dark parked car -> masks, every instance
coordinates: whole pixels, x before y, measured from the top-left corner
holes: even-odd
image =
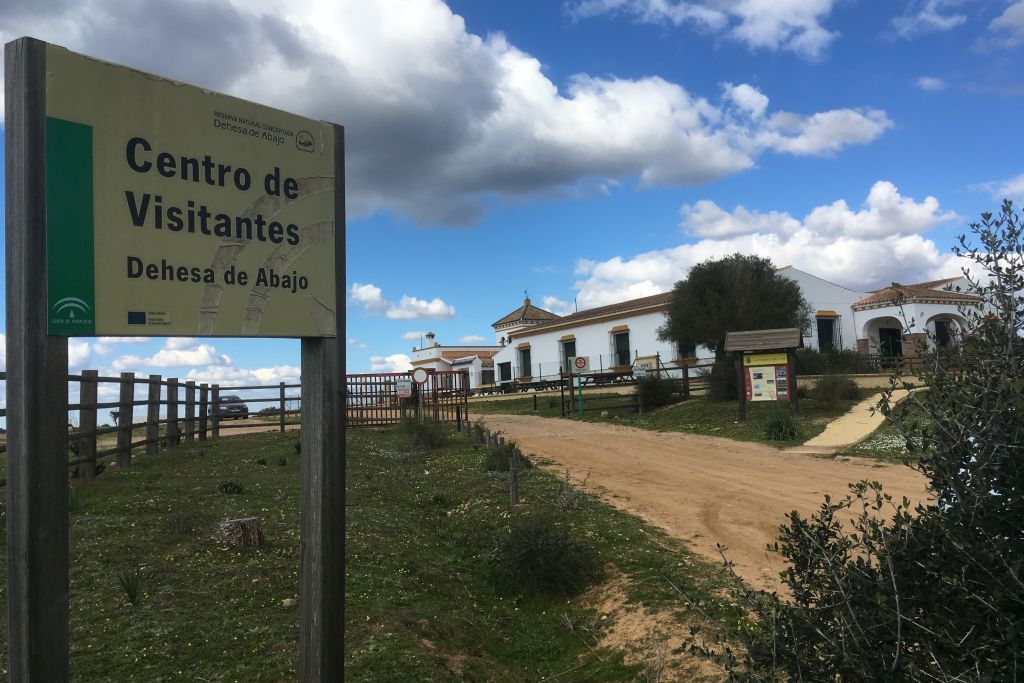
[[[235,395],[227,395],[220,398],[220,401],[216,415],[221,419],[248,419],[249,415],[249,409],[239,396]],[[214,415],[214,406],[211,405],[208,410],[210,416]]]

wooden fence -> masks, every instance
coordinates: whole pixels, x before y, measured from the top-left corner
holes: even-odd
[[[68,467],[78,466],[79,476],[87,480],[95,479],[98,461],[115,455],[119,468],[131,467],[133,449],[145,447],[147,454],[155,454],[161,449],[174,449],[182,442],[205,441],[219,436],[221,430],[267,425],[283,432],[288,426],[301,425],[301,409],[288,407],[301,404],[301,395],[288,395],[288,390],[301,388],[300,384],[281,383],[261,386],[224,386],[150,375],[144,378],[127,371],[117,377],[100,376],[96,370],[85,370],[79,375],[68,375],[68,383],[78,385],[79,402],[68,404],[67,411],[78,413],[78,425],[68,424]],[[223,414],[225,392],[255,392],[275,392],[274,396],[240,397],[243,404],[273,404],[270,408],[252,414],[260,417],[274,418],[261,423],[227,424]],[[100,385],[117,384],[118,401],[99,401]],[[116,410],[116,426],[100,426],[99,413],[104,410]],[[116,434],[116,445],[100,449],[99,437]],[[145,407],[145,421],[135,422],[135,408]],[[145,400],[136,400],[136,387],[147,387]],[[135,439],[135,431],[145,429],[144,438]],[[7,452],[5,443],[0,446],[0,453]],[[6,381],[6,373],[0,373],[0,381]],[[6,410],[0,410],[0,417],[6,417]],[[6,484],[6,478],[0,480],[0,487]]]

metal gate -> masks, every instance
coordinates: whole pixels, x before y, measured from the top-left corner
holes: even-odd
[[[422,383],[412,382],[412,372],[346,375],[346,424],[350,427],[381,426],[397,424],[405,417],[422,417],[444,422],[466,421],[468,417],[469,376],[467,371],[442,371],[428,370],[427,380]],[[411,387],[411,396],[400,395],[406,387]]]

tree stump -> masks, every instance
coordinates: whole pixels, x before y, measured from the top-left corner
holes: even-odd
[[[259,517],[245,517],[247,518],[226,519],[221,522],[216,537],[218,541],[234,547],[250,547],[259,549],[263,547],[265,541]]]

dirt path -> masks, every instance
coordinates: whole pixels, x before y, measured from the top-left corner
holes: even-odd
[[[925,498],[924,477],[902,465],[884,465],[868,459],[828,460],[800,454],[782,452],[768,446],[719,438],[530,416],[485,415],[482,419],[492,431],[500,431],[527,452],[553,461],[559,469],[568,468],[577,481],[589,475],[587,486],[618,507],[640,516],[690,544],[694,550],[713,560],[720,560],[715,544],[725,545],[738,573],[754,586],[771,587],[771,577],[782,567],[778,557],[767,558],[765,546],[774,539],[786,513],[795,509],[807,514],[818,509],[826,492],[837,498],[847,491],[847,483],[864,479],[880,481],[895,498],[906,496],[914,502]]]

